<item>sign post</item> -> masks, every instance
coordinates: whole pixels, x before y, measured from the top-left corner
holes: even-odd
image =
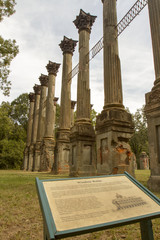
[[[59,239],[63,238],[107,229],[124,225],[140,222],[141,234],[142,240],[154,240],[151,220],[160,216],[160,200],[147,189],[126,172],[125,174],[90,177],[47,180],[40,180],[36,177],[36,185],[44,222],[44,239],[47,240]]]

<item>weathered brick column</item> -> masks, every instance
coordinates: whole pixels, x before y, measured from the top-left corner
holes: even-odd
[[[35,95],[34,93],[30,93],[29,96],[30,103],[29,116],[28,120],[27,135],[27,139],[26,146],[24,152],[24,156],[22,169],[25,170],[27,170],[27,166],[29,158],[29,147],[31,143],[32,130],[33,120],[34,105],[35,101]]]
[[[32,133],[30,149],[29,150],[29,156],[28,171],[32,171],[33,169],[33,164],[35,153],[35,147],[37,136],[38,122],[39,110],[40,98],[41,90],[41,86],[36,84],[35,85],[33,88],[35,92],[35,102],[34,106],[33,121]]]
[[[71,101],[71,127],[75,126],[74,125],[74,110],[76,103],[76,101]]]
[[[46,75],[41,74],[40,78],[39,78],[41,85],[41,92],[40,99],[39,114],[38,125],[37,138],[35,148],[35,154],[33,168],[34,171],[38,171],[40,167],[40,158],[41,148],[42,140],[44,136],[45,126],[46,108],[45,104],[46,100],[46,97],[48,85],[48,76]]]
[[[156,191],[160,191],[160,0],[148,0],[148,4],[150,23],[152,41],[153,53],[154,62],[155,74],[155,78],[154,85],[151,91],[152,92],[147,93],[146,96],[146,102],[145,111],[147,119],[148,125],[148,134],[149,146],[150,160],[151,176],[148,182],[148,186],[151,190]]]
[[[134,158],[129,144],[129,140],[132,135],[133,131],[133,125],[131,115],[125,111],[123,104],[122,88],[121,73],[121,69],[119,56],[118,49],[117,28],[117,17],[116,0],[102,0],[103,4],[103,23],[104,45],[103,51],[104,65],[104,106],[103,110],[100,115],[98,115],[96,123],[97,163],[97,172],[99,175],[101,174],[124,173],[122,172],[127,171],[134,175]]]
[[[57,134],[55,153],[55,162],[54,167],[53,169],[56,174],[65,173],[69,173],[69,158],[70,144],[69,146],[70,141],[69,137],[71,124],[71,80],[70,82],[68,76],[72,69],[72,56],[76,46],[77,42],[64,36],[64,38],[59,45],[63,53],[63,60],[62,81],[61,93],[60,114],[60,119],[59,128]]]
[[[54,161],[54,155],[55,139],[53,133],[53,128],[55,121],[54,99],[55,91],[55,80],[60,64],[59,64],[49,61],[49,62],[46,67],[48,71],[49,75],[48,89],[48,93],[46,105],[46,114],[45,133],[43,139],[41,151],[40,167],[40,171],[50,171],[52,168]]]
[[[82,10],[80,10],[80,14],[76,18],[74,22],[75,26],[79,29],[79,71],[78,76],[77,99],[77,119],[71,131],[70,138],[71,143],[70,156],[70,175],[74,176],[83,175],[81,176],[96,175],[96,166],[95,143],[95,133],[90,120],[90,98],[89,75],[89,54],[88,56],[89,48],[89,43],[91,28],[96,18],[97,17],[86,13]]]

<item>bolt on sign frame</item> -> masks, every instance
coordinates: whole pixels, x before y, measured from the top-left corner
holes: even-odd
[[[36,177],[36,185],[44,223],[44,239],[47,240],[59,239],[107,229],[130,224],[140,222],[141,236],[142,240],[154,240],[151,219],[158,218],[160,217],[160,199],[158,198],[141,184],[126,172],[124,174],[90,177],[72,178],[60,179],[40,180]]]

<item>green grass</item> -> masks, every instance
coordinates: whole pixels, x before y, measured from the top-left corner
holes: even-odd
[[[0,174],[0,239],[11,240],[38,240],[43,239],[43,225],[42,218],[35,186],[35,177],[39,177],[41,179],[59,178],[68,177],[66,176],[54,176],[48,173],[30,173],[21,171],[11,170],[6,171],[1,169]],[[136,224],[128,225],[126,226],[84,235],[76,237],[69,239],[79,239],[90,240],[94,239],[105,240],[105,239],[116,240],[124,239],[131,240],[140,240],[140,232],[139,223]],[[147,186],[147,181],[150,175],[150,171],[136,170],[136,177],[139,182],[140,181],[143,185]],[[155,240],[160,240],[160,219],[155,219],[157,220],[153,220],[153,225]],[[156,193],[155,194],[160,198],[160,194]]]

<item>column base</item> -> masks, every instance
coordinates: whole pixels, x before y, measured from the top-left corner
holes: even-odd
[[[149,153],[150,155],[150,163],[151,175],[149,180],[148,181],[148,186],[151,190],[156,191],[160,191],[160,79],[156,79],[154,85],[150,93],[149,91],[145,96],[146,98],[145,113],[147,118],[148,130]]]
[[[39,142],[36,142],[35,147],[35,154],[34,158],[33,171],[39,171],[40,167],[40,163],[41,153],[41,141],[37,141]]]
[[[32,171],[33,169],[34,157],[35,145],[33,144],[31,144],[29,150],[29,154],[28,165],[27,169],[28,171]]]
[[[53,165],[53,169],[52,170],[54,174],[69,174],[69,161],[70,143],[70,138],[69,140],[70,130],[68,129],[59,129],[57,133],[57,139],[55,149],[55,160]]]
[[[95,143],[95,133],[93,127],[90,122],[78,120],[75,124],[73,128],[71,129],[70,140],[70,147],[71,145],[70,152],[69,160],[70,170],[70,176],[75,176],[73,177],[82,176],[92,176],[96,175],[96,164]]]
[[[111,103],[110,104],[106,104],[103,108],[105,110],[117,109],[117,108],[122,110],[126,109],[125,108],[123,104],[117,104],[119,103],[115,104]]]
[[[41,151],[40,164],[40,168],[39,170],[40,172],[45,171],[51,171],[53,166],[54,160],[54,152],[55,142],[54,138],[49,138],[45,137],[42,142]]]
[[[156,192],[160,192],[160,175],[158,176],[153,176],[151,175],[147,183],[149,189]]]
[[[27,168],[29,156],[29,146],[26,146],[24,150],[23,164],[22,165],[21,170],[27,171]]]
[[[133,133],[133,126],[132,119],[130,114],[124,110],[120,109],[112,109],[108,110],[103,110],[101,114],[97,117],[96,130],[97,158],[97,175],[121,174],[126,171],[134,177],[135,161],[135,156],[132,152],[129,144],[129,140]]]

